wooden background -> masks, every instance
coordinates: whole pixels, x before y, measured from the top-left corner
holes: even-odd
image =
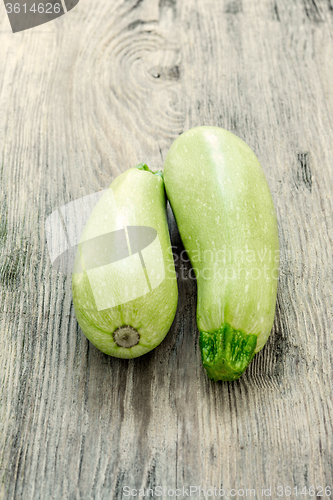
[[[333,0],[82,0],[71,13],[36,29],[12,35],[3,3],[0,7],[0,292],[0,495],[1,499],[122,499],[124,485],[133,488],[190,486],[240,488],[272,488],[272,498],[278,498],[276,487],[333,486],[332,340],[333,322],[332,219],[333,145]],[[48,215],[65,203],[106,188],[118,174],[144,160],[153,169],[160,167],[173,140],[190,126],[219,125],[237,134],[253,148],[264,168],[277,210],[281,248],[281,269],[276,317],[272,336],[241,379],[233,383],[210,383],[201,365],[195,316],[197,284],[189,278],[189,265],[176,263],[179,274],[179,310],[170,333],[159,347],[144,357],[129,361],[107,357],[89,343],[78,328],[72,304],[70,278],[52,269],[46,245],[44,224]],[[172,243],[182,250],[178,233],[170,213]]]

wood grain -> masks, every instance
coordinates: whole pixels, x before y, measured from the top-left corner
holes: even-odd
[[[332,348],[333,312],[332,220],[333,148],[333,5],[331,0],[126,0],[90,2],[82,0],[72,12],[38,29],[12,35],[2,3],[0,9],[0,153],[1,157],[0,254],[0,358],[0,499],[125,499],[123,488],[196,487],[254,488],[260,497],[262,487],[272,487],[272,498],[277,498],[276,486],[333,486]],[[110,358],[91,346],[78,328],[72,305],[70,278],[53,270],[47,251],[44,226],[47,216],[65,203],[106,188],[118,174],[144,160],[153,169],[161,167],[170,144],[183,131],[195,125],[224,126],[245,140],[255,151],[264,168],[277,210],[281,245],[281,268],[276,319],[270,339],[241,379],[232,383],[210,383],[201,365],[195,316],[196,286],[187,263],[180,259],[183,248],[170,210],[169,220],[179,279],[179,306],[174,323],[164,342],[151,353],[132,361]]]

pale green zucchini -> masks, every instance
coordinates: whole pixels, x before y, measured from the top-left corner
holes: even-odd
[[[169,330],[174,318],[177,306],[178,292],[173,258],[166,216],[166,200],[163,179],[160,172],[153,173],[143,164],[136,168],[130,169],[117,177],[95,207],[82,234],[76,257],[72,279],[72,290],[75,313],[80,327],[89,340],[99,349],[109,355],[122,358],[132,358],[143,355],[159,345]]]
[[[226,130],[216,127],[203,126],[191,129],[177,138],[172,145],[167,155],[164,166],[164,180],[167,194],[175,216],[183,243],[196,274],[198,290],[197,311],[197,322],[200,333],[200,345],[203,363],[210,378],[214,380],[234,380],[239,378],[255,355],[266,343],[272,328],[276,305],[279,259],[279,246],[277,220],[272,198],[261,165],[252,150],[240,139]]]

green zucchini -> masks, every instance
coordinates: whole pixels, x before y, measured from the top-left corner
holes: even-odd
[[[132,358],[143,355],[159,345],[169,330],[176,312],[178,297],[177,282],[166,216],[166,201],[163,178],[160,172],[152,173],[145,164],[141,164],[136,168],[130,169],[117,177],[95,207],[86,225],[81,237],[76,256],[72,278],[72,291],[75,313],[79,324],[86,337],[100,350],[109,355],[121,358]]]
[[[276,305],[279,259],[279,246],[277,220],[272,198],[261,165],[251,149],[238,137],[219,127],[201,126],[189,130],[178,137],[171,146],[164,163],[164,179],[167,195],[173,210],[183,243],[195,272],[198,288],[197,311],[197,323],[200,334],[199,341],[203,363],[209,377],[214,380],[235,380],[240,377],[257,352],[265,345],[272,328]]]

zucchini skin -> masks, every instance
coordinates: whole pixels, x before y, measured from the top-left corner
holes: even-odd
[[[72,278],[72,294],[76,317],[84,334],[100,351],[112,356],[122,358],[133,358],[143,355],[160,344],[169,330],[175,316],[178,299],[178,289],[166,214],[166,199],[162,172],[152,173],[144,163],[137,167],[129,169],[115,179],[95,207],[82,234],[76,257]],[[128,245],[131,228],[143,228],[158,234],[155,240],[138,254],[136,239],[128,249],[128,255],[125,259],[120,252],[128,247],[122,230],[125,226],[127,231],[126,236]],[[126,335],[135,337],[135,346],[125,347],[117,344],[115,335],[123,328]],[[114,247],[106,245],[101,237],[108,238],[117,232],[123,236],[121,243],[125,246],[121,250],[119,240],[115,240]],[[117,261],[106,265],[105,258],[111,252],[118,252]],[[118,266],[115,274],[113,265]],[[88,242],[89,246],[83,247]]]
[[[239,137],[219,127],[201,126],[189,130],[178,137],[171,146],[164,163],[164,179],[166,190],[180,233],[181,238],[195,272],[198,285],[197,322],[200,333],[199,341],[203,364],[212,380],[235,380],[240,377],[257,352],[265,345],[271,331],[274,319],[277,293],[279,258],[279,245],[277,219],[272,198],[262,167],[251,149]]]

